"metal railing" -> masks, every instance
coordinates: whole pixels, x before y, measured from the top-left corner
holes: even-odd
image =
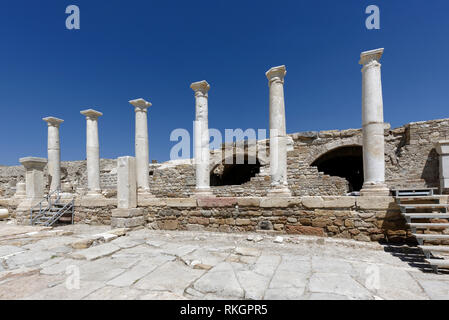
[[[58,204],[59,204],[60,198],[60,190],[59,188],[50,192],[37,204],[30,209],[30,223],[32,226],[34,222],[41,217],[52,208],[53,205]],[[33,211],[37,209],[38,206],[39,208],[39,212],[33,219]],[[55,201],[52,203],[52,195],[56,195]],[[42,206],[45,201],[47,205],[43,210]]]
[[[73,199],[68,203],[49,219],[45,224],[45,226],[50,226],[52,225],[69,210],[71,210],[72,216],[72,225],[73,223],[74,204],[74,199]]]

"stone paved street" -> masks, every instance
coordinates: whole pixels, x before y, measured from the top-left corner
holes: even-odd
[[[118,229],[111,231],[109,226],[74,225],[52,228],[21,226],[0,222],[0,299],[449,299],[449,273],[436,274],[423,271],[411,262],[417,253],[404,254],[399,250],[392,250],[375,243],[366,243],[347,240],[300,236],[285,236],[281,239],[268,234],[237,234],[198,232],[172,232],[143,229],[125,232]]]

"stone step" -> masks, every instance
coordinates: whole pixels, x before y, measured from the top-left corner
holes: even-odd
[[[403,216],[408,217],[409,217],[412,219],[418,219],[425,218],[427,219],[443,218],[449,219],[449,213],[403,213]]]
[[[449,240],[449,235],[443,234],[419,234],[413,233],[413,237],[414,236],[419,239],[428,240]]]
[[[406,209],[419,209],[423,208],[423,209],[442,208],[448,208],[449,206],[449,204],[401,204],[400,207]]]
[[[401,201],[401,203],[404,201],[421,201],[426,200],[431,201],[439,201],[441,198],[441,196],[435,195],[431,196],[412,196],[396,197],[396,199]]]
[[[436,252],[440,252],[449,253],[449,246],[445,246],[441,245],[442,246],[423,245],[419,245],[418,247],[424,251]]]
[[[406,223],[411,227],[413,227],[419,229],[436,228],[440,228],[444,227],[445,228],[449,228],[449,223]]]
[[[425,259],[425,261],[434,266],[443,267],[449,267],[449,260],[439,259]]]

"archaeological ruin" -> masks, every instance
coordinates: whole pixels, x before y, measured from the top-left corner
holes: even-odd
[[[334,237],[368,241],[417,243],[430,252],[424,245],[449,244],[448,202],[449,178],[449,119],[443,119],[409,123],[394,129],[384,122],[380,63],[383,49],[362,52],[359,63],[362,67],[362,116],[361,129],[300,132],[287,134],[286,127],[284,93],[285,66],[274,67],[267,71],[269,98],[269,139],[224,144],[218,149],[211,150],[209,144],[208,109],[209,84],[205,81],[192,82],[196,110],[194,144],[194,159],[173,160],[162,163],[150,163],[149,155],[147,110],[152,104],[142,99],[130,100],[135,113],[135,155],[101,160],[98,126],[102,113],[91,109],[80,112],[86,119],[86,161],[61,162],[59,131],[64,121],[54,117],[43,118],[48,127],[48,158],[25,157],[20,159],[21,166],[0,166],[0,207],[8,210],[10,218],[21,224],[81,223],[110,225],[114,227],[145,227],[151,229],[178,230],[205,230],[227,232],[244,232],[253,231]],[[445,266],[429,258],[430,263]]]

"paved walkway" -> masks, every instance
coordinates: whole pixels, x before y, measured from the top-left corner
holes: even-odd
[[[384,247],[377,244],[325,238],[286,236],[281,239],[268,235],[154,231],[142,229],[122,235],[119,229],[114,235],[107,226],[72,225],[50,229],[35,227],[17,226],[0,222],[0,299],[449,299],[449,274],[436,274],[424,272],[410,262],[421,258],[413,254],[386,252]]]

